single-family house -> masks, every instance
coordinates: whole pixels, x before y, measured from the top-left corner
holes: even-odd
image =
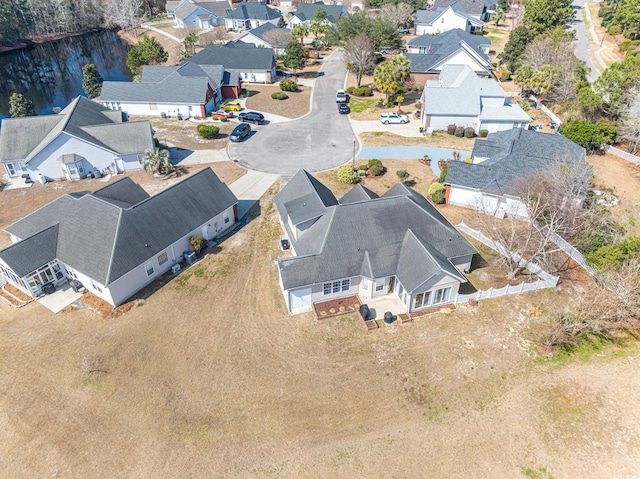
[[[513,129],[489,134],[486,140],[476,140],[471,156],[471,162],[451,161],[445,180],[447,201],[451,204],[479,210],[491,214],[527,217],[527,210],[519,198],[524,192],[524,185],[531,176],[539,173],[558,174],[562,171],[566,173],[574,164],[579,167],[576,171],[578,181],[573,184],[583,183],[582,192],[586,192],[591,174],[591,167],[587,166],[585,149],[561,135],[548,134],[525,129]]]
[[[4,119],[0,131],[0,160],[10,178],[29,176],[31,181],[62,179],[74,180],[84,178],[96,171],[122,172],[141,168],[140,159],[147,149],[153,148],[153,129],[148,121],[127,122],[120,111],[112,111],[84,97],[77,97],[58,114]]]
[[[256,28],[266,23],[271,23],[276,27],[282,15],[280,10],[270,7],[264,2],[249,2],[243,1],[236,4],[234,9],[228,11],[225,20],[225,25],[228,31],[232,31],[237,32]]]
[[[430,10],[417,10],[414,25],[415,35],[432,35],[455,29],[460,29],[472,33],[476,31],[482,31],[484,26],[484,22],[467,13],[459,1],[457,1],[445,7],[437,8]]]
[[[491,41],[483,36],[472,34],[459,29],[454,29],[437,35],[424,35],[411,39],[408,43],[408,52],[405,56],[410,61],[410,76],[409,81],[417,85],[423,86],[427,80],[437,79],[444,65],[468,65],[480,77],[491,77],[492,67],[489,55]]]
[[[230,7],[229,3],[226,0],[222,1],[208,1],[184,0],[174,7],[172,5],[172,15],[175,20],[176,25],[180,28],[187,28],[210,29],[216,26],[224,24],[224,20]],[[169,2],[167,2],[167,11],[169,11]]]
[[[471,127],[477,135],[482,129],[491,132],[516,128],[528,129],[531,119],[519,105],[511,103],[509,98],[495,80],[488,78],[479,78],[469,65],[452,65],[448,64],[443,66],[438,80],[427,80],[422,94],[421,101],[423,107],[421,113],[421,123],[425,131],[446,130],[448,125],[454,124],[465,128]]]
[[[328,25],[334,25],[337,19],[342,15],[347,15],[348,11],[341,5],[332,5],[320,1],[312,3],[299,3],[295,12],[291,13],[287,26],[290,29],[294,28],[299,25],[303,25],[309,29],[314,13],[320,8],[324,9],[326,12],[326,18],[325,23]]]
[[[208,241],[230,229],[237,221],[236,197],[211,169],[207,168],[151,197],[127,176],[96,191],[65,194],[5,229],[10,234],[13,244],[0,251],[0,273],[4,279],[32,297],[40,296],[48,285],[58,286],[70,279],[77,280],[92,293],[115,306],[121,304],[135,293],[185,259],[184,253],[193,251],[189,239],[194,236],[201,236]]]
[[[131,115],[162,116],[195,116],[206,117],[225,98],[237,98],[241,89],[241,81],[237,73],[226,71],[222,65],[216,64],[201,65],[188,60],[178,66],[143,66],[141,82],[104,81],[100,100],[107,108],[123,111]]]
[[[263,83],[272,83],[276,76],[276,57],[273,49],[265,48],[258,48],[254,45],[249,43],[235,42],[229,42],[223,46],[208,46],[188,60],[199,65],[222,65],[226,71],[239,75],[240,79],[244,82]]]
[[[458,294],[459,285],[467,281],[463,273],[469,269],[475,249],[426,198],[399,182],[380,197],[359,184],[338,200],[328,188],[304,170],[300,170],[274,199],[282,227],[289,240],[293,256],[282,258],[277,261],[280,284],[288,310],[292,314],[310,310],[313,303],[348,296],[359,295],[363,300],[388,295],[397,298],[407,312],[454,303]]]
[[[278,54],[284,54],[284,49],[290,38],[290,31],[285,28],[280,28],[270,23],[266,23],[249,31],[237,39],[236,42],[241,42],[254,45],[255,47],[264,48],[271,48]]]
[[[467,14],[475,18],[484,22],[489,21],[491,15],[495,10],[497,2],[496,0],[435,0],[432,7],[434,9],[445,8],[457,2]]]

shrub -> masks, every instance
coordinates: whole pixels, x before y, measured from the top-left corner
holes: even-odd
[[[372,159],[370,160],[369,160],[366,166],[367,169],[371,168],[373,166],[383,166],[381,160],[376,159]]]
[[[577,120],[566,124],[562,128],[562,133],[564,136],[590,151],[597,149],[603,142],[603,139],[597,126],[589,121],[585,120]]]
[[[468,127],[464,129],[464,137],[467,138],[472,138],[475,136],[475,132],[473,128],[472,127]]]
[[[455,129],[454,135],[457,137],[463,137],[464,135],[464,127],[460,126],[457,126]]]
[[[400,181],[404,183],[408,178],[410,175],[408,171],[406,170],[397,170],[396,173]]]
[[[450,135],[454,135],[456,130],[456,126],[455,124],[451,124],[447,126],[447,133]]]
[[[511,76],[511,71],[506,68],[503,67],[501,71],[501,79],[502,81],[506,81],[510,80]]]
[[[480,130],[479,131],[479,135],[481,138],[485,138],[487,137],[489,132],[488,131],[487,129],[482,129]]]
[[[353,167],[350,163],[342,166],[338,168],[336,172],[338,180],[343,183],[348,184],[357,184],[360,180],[358,174],[354,171]]]
[[[440,174],[439,177],[439,183],[444,183],[448,171],[448,167],[446,167],[442,169]]]
[[[348,94],[352,95],[356,94],[354,92],[356,89],[357,88],[353,86],[346,88],[346,91]]]
[[[207,139],[211,139],[216,138],[219,132],[219,127],[212,125],[201,124],[197,126],[197,131],[200,136]]]
[[[213,115],[212,115],[211,119],[214,121],[220,121],[220,117]]]
[[[196,252],[199,252],[201,248],[205,245],[206,241],[202,236],[194,236],[189,238],[189,242]]]
[[[612,25],[607,28],[607,33],[609,33],[611,35],[618,35],[622,33],[622,29],[620,25]]]
[[[225,122],[229,121],[228,120],[228,118],[226,117],[220,117],[219,120],[224,123]]]
[[[442,183],[434,182],[429,186],[428,193],[431,197],[434,193],[438,192],[443,193],[445,189],[445,188]]]
[[[610,120],[606,118],[600,118],[596,123],[596,127],[597,127],[603,140],[603,142],[610,145],[615,143],[617,140],[617,126],[615,121]]]
[[[362,86],[359,88],[352,88],[351,94],[358,97],[367,96],[372,96],[373,92],[371,88],[367,86]]]
[[[436,192],[430,196],[434,204],[444,204],[445,200],[444,194],[441,192]]]
[[[529,111],[531,106],[530,103],[524,100],[520,102],[519,105],[522,109],[522,110],[526,112]]]
[[[280,89],[283,91],[288,91],[292,92],[297,90],[297,85],[294,79],[290,78],[286,78],[280,81]]]
[[[385,167],[380,164],[381,165],[375,165],[371,166],[368,170],[370,175],[375,176],[381,176],[385,171]]]
[[[587,254],[587,258],[590,263],[599,268],[606,269],[614,268],[621,264],[624,260],[640,255],[640,237],[636,236],[629,236],[620,242],[610,245],[603,246],[592,252]]]
[[[277,100],[284,100],[289,98],[287,94],[282,91],[280,92],[275,92],[271,94],[271,98]]]

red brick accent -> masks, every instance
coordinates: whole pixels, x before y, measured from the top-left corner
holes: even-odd
[[[411,313],[411,318],[414,319],[439,311],[445,309],[454,309],[456,305],[452,304],[446,304],[423,309]]]

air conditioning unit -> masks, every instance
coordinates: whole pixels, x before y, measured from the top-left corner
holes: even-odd
[[[181,269],[180,264],[176,264],[172,266],[172,272],[173,274],[177,274],[180,270]]]
[[[185,261],[189,264],[192,264],[196,262],[197,258],[196,253],[194,252],[186,252],[184,253],[184,257]]]

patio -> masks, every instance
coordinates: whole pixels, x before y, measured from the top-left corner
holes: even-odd
[[[72,303],[78,300],[82,295],[82,293],[74,292],[68,282],[57,288],[55,292],[51,294],[43,296],[37,299],[38,302],[54,313],[57,313]]]

